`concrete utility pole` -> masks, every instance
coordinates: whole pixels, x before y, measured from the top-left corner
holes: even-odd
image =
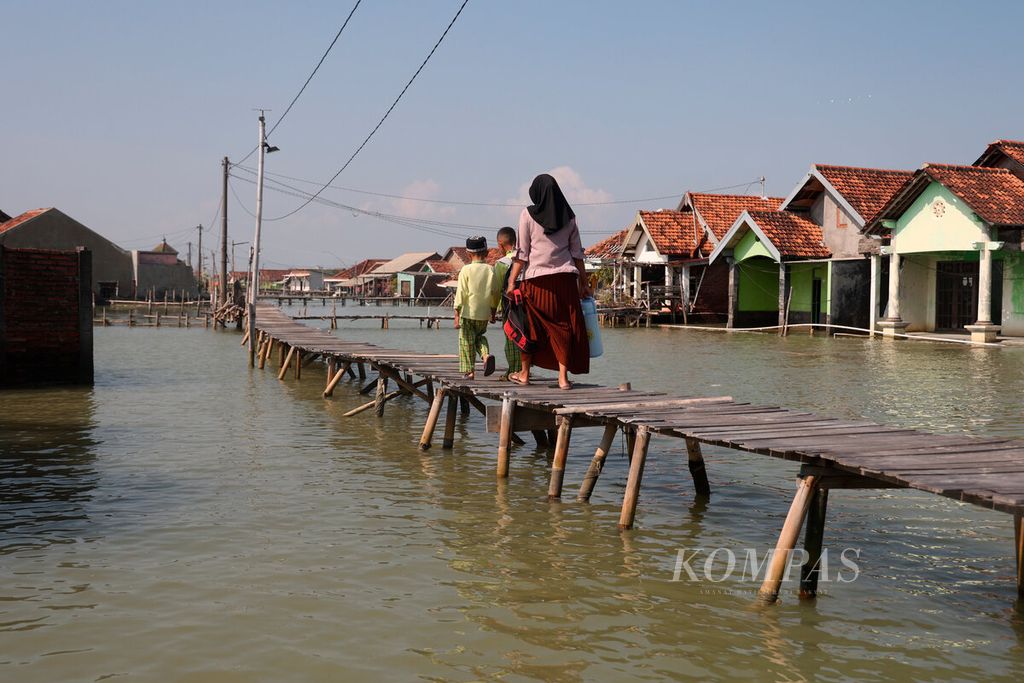
[[[228,177],[230,165],[229,159],[225,156],[223,160],[222,207],[221,263],[219,303],[222,307],[227,302],[227,285],[228,279],[227,275],[228,251]]]
[[[195,272],[193,265],[192,254],[192,244],[190,240],[188,243],[188,263],[190,268]]]
[[[202,289],[203,267],[203,258],[202,239],[203,227],[201,224],[195,228],[199,231],[198,250],[198,270],[199,288]]]
[[[266,149],[266,134],[264,110],[260,110],[259,123],[258,161],[257,178],[257,189],[255,213],[255,227],[253,243],[252,262],[248,292],[248,304],[247,308],[249,361],[250,367],[255,367],[256,339],[256,332],[255,309],[259,287],[259,262],[263,196],[264,170],[264,165]]]

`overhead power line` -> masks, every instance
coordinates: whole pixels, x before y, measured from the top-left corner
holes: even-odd
[[[387,110],[371,131],[337,172],[307,200],[292,211],[274,218],[266,218],[263,220],[272,221],[281,220],[295,214],[307,206],[323,192],[335,180],[345,171],[384,123],[424,68],[450,31],[470,0],[463,0],[458,10],[428,54]]]
[[[502,208],[523,208],[523,203],[510,203],[458,200],[432,199],[358,189],[331,184],[324,187],[359,194],[395,199],[442,205]],[[635,204],[679,198],[681,194],[677,192],[671,194],[649,197],[591,202],[571,202],[572,207]],[[704,193],[709,193],[732,189],[743,188],[749,189],[757,180],[748,182],[713,188],[699,190],[695,192]],[[265,176],[281,178],[307,184],[320,186],[320,182],[272,172],[264,171]],[[249,167],[233,164],[238,169],[256,176],[256,170]]]
[[[267,136],[271,135],[274,131],[283,121],[311,81],[335,45],[349,23],[354,13],[361,3],[362,0],[357,0],[328,47],[306,80],[282,114],[273,125],[267,134]],[[238,163],[244,163],[259,147],[255,147]]]

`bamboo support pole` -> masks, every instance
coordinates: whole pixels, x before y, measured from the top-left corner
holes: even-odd
[[[780,588],[789,560],[790,553],[794,548],[809,507],[812,495],[818,484],[818,478],[815,474],[799,478],[796,494],[791,505],[775,548],[765,580],[760,588],[758,596],[761,601],[771,603],[777,599]]]
[[[570,443],[572,430],[572,418],[568,416],[558,419],[558,431],[549,484],[548,501],[560,499],[564,476],[564,471]]]
[[[287,372],[289,366],[296,351],[295,347],[290,347],[283,363],[282,363],[278,377],[279,380],[283,380]]]
[[[446,393],[445,388],[441,387],[435,393],[421,437],[419,447],[422,450],[429,450],[431,446],[432,437],[438,421],[443,406]]]
[[[448,400],[446,418],[442,448],[445,449],[452,449],[454,445],[454,439],[456,424],[458,404],[458,396],[454,393],[449,393]]]
[[[351,364],[351,362],[347,362],[332,375],[329,372],[328,376],[329,380],[323,393],[323,397],[326,398],[331,397],[335,388]]]
[[[512,430],[512,421],[514,414],[514,402],[511,397],[505,396],[502,401],[502,406],[499,433],[499,443],[497,463],[497,477],[503,479],[509,477],[510,446]]]
[[[301,380],[301,371],[303,363],[303,352],[299,350],[294,360],[293,365],[294,378],[297,380]]]
[[[689,470],[693,479],[697,495],[704,496],[710,496],[711,492],[700,443],[695,439],[686,437],[685,441],[687,450]]]
[[[626,487],[618,526],[620,530],[632,529],[634,523],[636,510],[650,436],[649,428],[644,424],[637,428]]]
[[[807,517],[804,545],[804,549],[807,554],[807,559],[801,568],[800,589],[799,594],[801,599],[812,599],[816,597],[819,576],[828,498],[828,488],[818,487],[814,492],[810,505]]]
[[[375,407],[379,401],[375,398],[374,400],[363,404],[343,414],[343,417],[351,417]],[[381,406],[385,402],[403,394],[404,392],[400,390],[396,390],[383,396],[381,400]]]
[[[240,346],[244,347],[247,343],[249,339],[249,332],[247,329],[246,331],[243,335],[243,337]]]
[[[618,425],[613,423],[605,426],[604,432],[585,476],[577,497],[578,502],[588,502],[592,494],[598,478],[603,470],[604,463],[611,448],[618,430]]]

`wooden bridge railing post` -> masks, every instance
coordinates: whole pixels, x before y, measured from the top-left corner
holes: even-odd
[[[794,548],[813,496],[818,484],[819,477],[814,474],[799,478],[796,493],[786,518],[770,563],[766,577],[759,591],[758,597],[761,601],[769,603],[776,601],[784,575],[790,559],[790,553]]]
[[[651,434],[647,425],[640,425],[637,429],[630,464],[629,473],[618,526],[620,530],[625,530],[633,527],[641,482]]]
[[[278,380],[283,380],[291,363],[296,352],[296,347],[289,347],[287,354],[281,366],[278,376]]]
[[[448,397],[448,401],[444,434],[442,445],[442,449],[452,449],[454,445],[454,441],[458,404],[458,396],[454,393],[450,393]]]
[[[828,489],[820,486],[815,489],[810,505],[807,517],[804,546],[807,556],[805,563],[801,568],[800,589],[799,594],[801,599],[812,599],[816,597],[818,580],[819,576],[828,497]]]
[[[509,396],[505,396],[502,401],[502,406],[499,433],[499,443],[497,463],[497,477],[503,479],[509,477],[510,450],[512,427],[512,422],[514,415],[514,400]]]
[[[572,415],[557,418],[558,426],[558,432],[553,460],[548,493],[548,501],[560,499],[563,483],[564,473],[572,432]]]
[[[711,491],[707,476],[706,467],[703,457],[700,443],[695,439],[686,437],[685,441],[687,450],[689,470],[693,479],[697,495],[704,496],[710,496]]]
[[[599,477],[601,473],[608,454],[614,442],[615,437],[618,431],[618,426],[615,422],[606,425],[599,445],[585,475],[576,501],[583,502],[589,501]]]
[[[431,446],[432,436],[437,424],[444,402],[447,390],[443,387],[439,387],[435,393],[433,399],[421,437],[419,444],[421,450],[429,450]]]

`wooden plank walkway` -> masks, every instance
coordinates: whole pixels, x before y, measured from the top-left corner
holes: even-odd
[[[656,435],[684,440],[697,495],[711,495],[701,443],[803,463],[795,494],[759,595],[766,601],[776,600],[789,557],[806,522],[804,548],[809,555],[801,574],[800,595],[815,596],[829,490],[841,488],[913,488],[1013,515],[1018,594],[1024,598],[1024,441],[935,434],[859,420],[842,420],[775,406],[752,405],[726,397],[669,396],[664,393],[577,383],[572,391],[561,391],[553,379],[539,379],[524,387],[500,380],[498,375],[466,381],[454,355],[432,355],[379,347],[372,344],[346,341],[293,320],[275,307],[259,306],[256,315],[258,365],[262,368],[277,348],[281,380],[291,369],[299,379],[302,367],[320,357],[328,365],[326,399],[344,376],[366,380],[368,367],[377,376],[359,390],[365,395],[376,389],[375,399],[345,414],[351,416],[372,408],[382,416],[386,402],[400,395],[416,396],[430,405],[419,447],[428,450],[447,398],[443,448],[453,448],[457,410],[468,411],[470,404],[486,416],[489,430],[498,432],[497,476],[507,478],[516,432],[531,431],[540,446],[555,441],[548,495],[551,500],[561,498],[564,472],[574,428],[603,427],[603,434],[576,498],[588,501],[618,432],[625,434],[631,459],[619,521],[622,530],[633,526],[650,438]],[[389,381],[399,388],[389,392]]]

